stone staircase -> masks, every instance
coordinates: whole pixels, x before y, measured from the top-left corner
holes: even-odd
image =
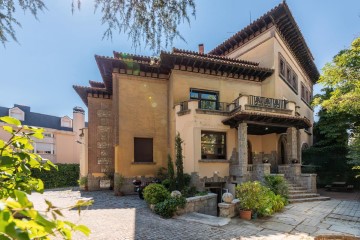
[[[289,191],[289,203],[312,202],[310,201],[322,201],[331,200],[329,199],[331,198],[327,197],[320,196],[320,194],[310,192],[305,188],[297,184],[289,183],[288,181]]]

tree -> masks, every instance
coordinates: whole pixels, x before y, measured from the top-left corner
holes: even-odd
[[[314,104],[320,106],[330,112],[347,113],[351,115],[360,115],[360,49],[360,37],[353,41],[349,49],[341,50],[333,59],[332,63],[327,63],[323,69],[323,72],[318,82],[331,91],[329,99],[324,99],[320,97],[314,98]]]
[[[44,189],[44,185],[41,180],[31,176],[31,169],[47,170],[57,167],[50,161],[42,158],[39,154],[33,153],[32,138],[43,139],[42,129],[26,126],[22,126],[19,120],[9,117],[1,117],[0,120],[15,126],[3,125],[3,129],[11,134],[11,138],[6,142],[0,139],[0,235],[0,239],[18,239],[22,240],[33,239],[49,239],[50,235],[55,236],[55,234],[59,235],[66,239],[71,239],[71,231],[80,231],[88,236],[90,232],[86,226],[76,224],[58,219],[58,216],[63,216],[61,212],[62,208],[55,207],[51,202],[45,200],[47,207],[46,213],[50,214],[51,218],[34,209],[33,203],[28,199],[28,195],[33,191],[43,193]],[[74,206],[68,208],[78,208],[79,214],[81,206],[88,206],[92,201],[79,200]]]
[[[176,186],[175,179],[174,164],[173,163],[170,155],[168,155],[168,174],[169,186],[169,190],[171,191],[175,190]]]
[[[323,72],[318,82],[323,85],[325,94],[319,95],[315,97],[313,104],[321,107],[320,112],[326,113],[328,119],[327,124],[322,124],[326,134],[324,136],[328,139],[339,142],[345,142],[346,147],[349,141],[349,154],[346,156],[352,159],[349,163],[359,165],[360,159],[360,105],[360,37],[354,40],[349,48],[341,51],[334,57],[332,63],[327,63],[323,69]],[[338,134],[340,128],[342,132],[341,135],[331,134],[337,132]]]
[[[190,23],[190,16],[195,16],[195,5],[194,0],[152,0],[144,1],[138,0],[134,1],[130,0],[95,0],[95,11],[99,9],[102,14],[101,22],[108,26],[102,38],[112,38],[114,30],[120,33],[126,33],[132,41],[134,48],[141,46],[141,40],[152,50],[159,52],[161,47],[167,47],[177,37],[184,39],[177,29],[180,23],[185,21]],[[46,7],[44,0],[5,0],[0,2],[0,41],[4,44],[9,41],[9,37],[17,42],[14,26],[21,26],[14,16],[18,5],[24,11],[30,11],[32,15],[36,18],[39,11],[44,11]],[[80,9],[82,0],[72,0],[72,11],[77,7]],[[164,46],[160,44],[164,42]]]
[[[182,191],[184,187],[184,181],[183,166],[183,162],[182,145],[183,141],[181,138],[179,133],[178,132],[175,138],[175,145],[176,157],[176,161],[175,163],[177,171],[176,175],[177,185],[179,191]]]

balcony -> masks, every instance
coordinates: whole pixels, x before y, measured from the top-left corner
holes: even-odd
[[[178,111],[178,115],[182,115],[190,113],[190,109],[189,105],[190,103],[197,113],[201,113],[221,115],[229,115],[240,110],[251,111],[267,112],[281,114],[291,115],[295,115],[297,111],[295,103],[284,99],[277,99],[258,96],[249,95],[241,95],[233,101],[229,103],[225,102],[219,102],[211,100],[193,100],[185,101],[180,103],[180,111]]]

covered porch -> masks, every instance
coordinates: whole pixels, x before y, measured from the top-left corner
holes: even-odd
[[[250,111],[239,111],[227,118],[223,120],[223,124],[228,125],[232,128],[237,129],[236,140],[236,155],[231,158],[229,169],[229,175],[233,183],[239,183],[250,180],[262,180],[265,175],[272,173],[284,174],[286,178],[291,178],[297,175],[301,175],[301,164],[300,129],[311,127],[311,123],[307,118],[298,116],[290,115]],[[296,181],[296,179],[290,179]]]

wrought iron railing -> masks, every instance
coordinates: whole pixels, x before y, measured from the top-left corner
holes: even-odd
[[[213,110],[226,112],[229,111],[229,103],[213,101],[211,100],[199,100],[198,107],[199,109],[206,110]]]
[[[248,104],[254,106],[264,107],[280,109],[286,109],[287,107],[287,100],[278,99],[263,97],[258,96],[254,96],[250,95],[248,100]]]

